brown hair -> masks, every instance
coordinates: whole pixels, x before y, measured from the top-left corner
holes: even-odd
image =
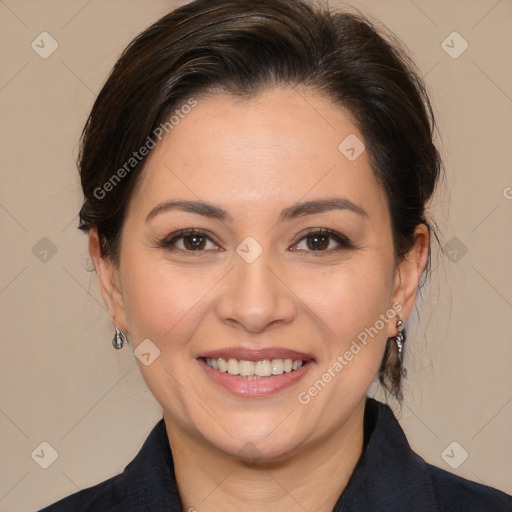
[[[398,261],[410,250],[414,242],[413,231],[422,222],[433,232],[426,217],[426,204],[433,194],[441,169],[441,161],[433,141],[435,124],[431,106],[422,81],[406,54],[392,36],[382,34],[363,16],[311,5],[302,0],[196,0],[166,15],[135,38],[121,55],[95,102],[82,134],[79,163],[84,200],[79,217],[81,230],[97,229],[103,255],[118,262],[119,245],[126,209],[146,160],[136,152],[148,144],[160,124],[165,122],[195,95],[220,92],[241,98],[248,98],[268,88],[278,86],[301,86],[323,93],[334,102],[349,110],[363,135],[374,173],[385,190],[390,211],[395,252]],[[385,388],[397,397],[401,398],[401,374],[394,340],[389,338],[378,377]],[[427,272],[430,266],[430,247]]]

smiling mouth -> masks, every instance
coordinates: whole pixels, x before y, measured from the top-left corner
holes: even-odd
[[[292,373],[300,369],[307,361],[296,359],[264,359],[256,361],[240,360],[231,358],[227,359],[223,358],[201,358],[209,367],[221,373],[225,373],[247,379],[266,379],[281,375],[284,373]]]

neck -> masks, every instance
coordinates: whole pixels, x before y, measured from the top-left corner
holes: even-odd
[[[173,457],[176,480],[184,510],[206,512],[222,510],[226,512],[244,510],[250,512],[266,510],[291,512],[309,510],[320,512],[331,512],[340,495],[343,491],[362,453],[364,437],[363,433],[364,399],[345,423],[319,441],[309,444],[284,460],[245,462],[219,450],[206,441],[180,429],[164,412],[164,417]]]

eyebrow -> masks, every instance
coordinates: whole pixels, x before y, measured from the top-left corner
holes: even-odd
[[[360,206],[346,198],[341,197],[315,200],[295,204],[282,210],[279,217],[279,222],[291,220],[299,217],[321,213],[334,210],[348,210],[362,216],[368,217],[367,212]],[[225,210],[213,204],[202,201],[178,200],[171,200],[156,205],[149,213],[146,218],[146,223],[159,214],[166,212],[173,209],[179,209],[183,211],[196,214],[226,222],[232,221],[232,216]]]

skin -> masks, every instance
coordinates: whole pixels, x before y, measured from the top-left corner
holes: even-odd
[[[350,133],[365,141],[349,114],[318,93],[284,89],[265,92],[245,103],[220,95],[201,97],[197,105],[150,154],[128,209],[121,240],[119,265],[101,256],[96,230],[90,232],[90,252],[97,270],[104,299],[117,327],[128,334],[134,348],[149,338],[162,352],[149,367],[136,360],[150,390],[162,406],[184,510],[217,511],[243,510],[331,511],[362,453],[364,397],[378,370],[387,338],[396,335],[396,319],[391,321],[306,405],[297,400],[298,393],[306,391],[350,346],[359,333],[376,323],[380,315],[399,303],[404,321],[413,308],[420,278],[427,261],[428,231],[422,224],[416,228],[414,248],[400,261],[395,260],[386,195],[373,174],[366,151],[351,163],[337,148]],[[273,396],[262,398],[237,397],[213,383],[195,360],[202,351],[235,346],[289,348],[312,354],[316,363],[297,384]],[[364,215],[340,208],[279,222],[280,211],[294,203],[343,196],[362,208]],[[224,221],[174,208],[145,221],[154,206],[172,199],[208,201],[228,211],[233,219]],[[208,232],[200,251],[191,250],[190,238],[177,240],[175,247],[161,247],[160,241],[187,227]],[[332,238],[325,239],[320,251],[305,235],[320,227],[330,229],[351,239],[354,247],[345,248]],[[264,250],[254,262],[248,263],[235,252],[238,245],[250,235]]]

